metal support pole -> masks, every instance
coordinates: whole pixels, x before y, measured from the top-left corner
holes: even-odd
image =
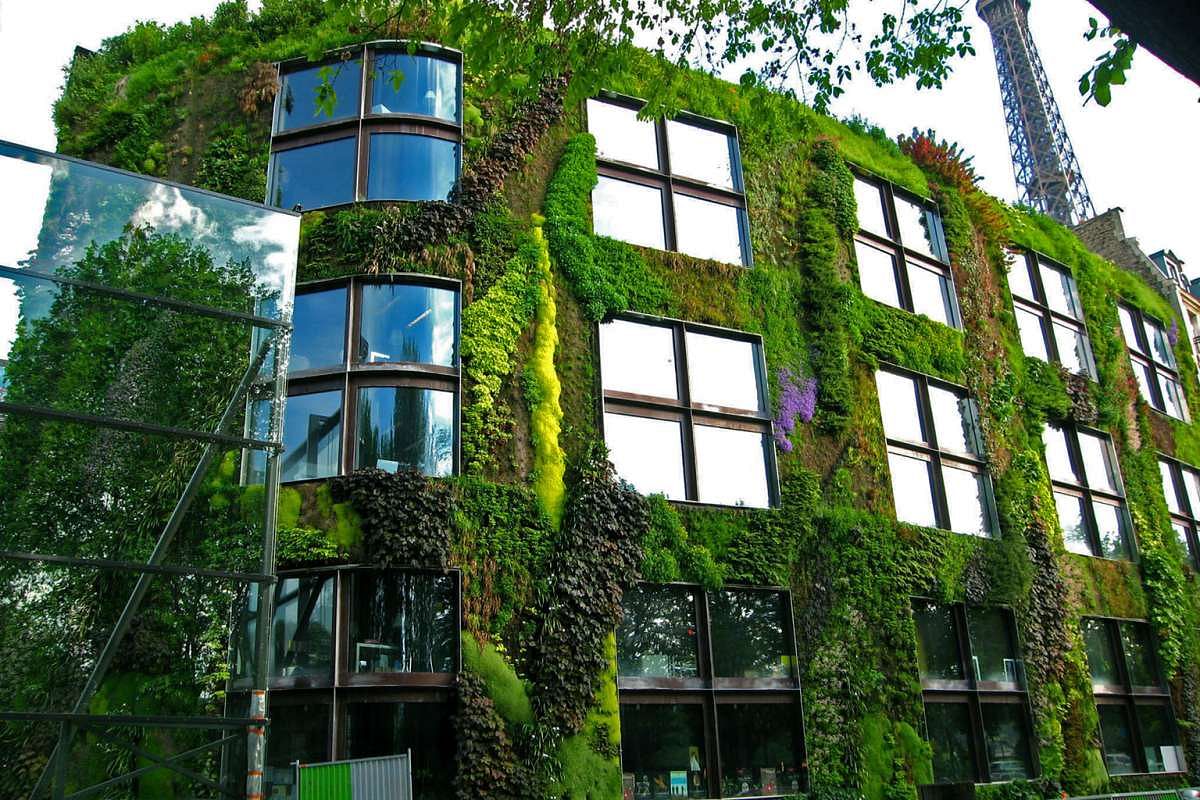
[[[53,800],[64,800],[66,790],[68,773],[67,769],[71,738],[74,730],[69,722],[63,722],[60,727],[59,741],[56,749],[52,756],[52,763],[54,774],[52,789]]]

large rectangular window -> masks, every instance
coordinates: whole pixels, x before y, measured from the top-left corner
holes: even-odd
[[[881,179],[859,175],[854,178],[854,190],[858,213],[859,231],[855,240],[855,252],[861,290],[869,297],[885,304],[919,314],[953,327],[962,328],[940,217],[932,203],[907,194]]]
[[[1171,338],[1161,321],[1133,306],[1120,303],[1118,309],[1122,332],[1128,350],[1132,368],[1142,397],[1154,409],[1177,419],[1188,420],[1187,409],[1172,347]]]
[[[978,536],[992,536],[998,529],[990,479],[986,468],[975,405],[963,389],[917,374],[889,367],[875,372],[897,517],[902,522]]]
[[[1171,704],[1171,696],[1157,660],[1150,628],[1145,622],[1085,617],[1082,626],[1095,700],[1099,714],[1104,760],[1110,776],[1144,773],[1179,773],[1187,771]]]
[[[1068,268],[1034,252],[1010,253],[1009,283],[1020,338],[1025,355],[1060,364],[1070,372],[1084,375],[1094,380],[1096,372],[1076,283]]]
[[[1200,471],[1179,461],[1160,455],[1158,460],[1164,495],[1171,517],[1172,527],[1179,542],[1193,567],[1200,567],[1200,488]]]
[[[1052,485],[1054,499],[1065,546],[1068,551],[1082,555],[1131,560],[1135,551],[1131,522],[1125,504],[1123,486],[1115,452],[1110,438],[1105,434],[1069,424],[1058,426],[1047,424],[1043,431],[1046,461]]]
[[[778,495],[770,417],[766,411],[765,367],[759,338],[750,334],[656,318],[630,316],[603,322],[599,327],[601,369],[604,401],[604,433],[609,455],[619,475],[645,494],[661,493],[671,500],[760,507],[775,505]]]
[[[618,677],[621,708],[622,764],[627,795],[639,799],[682,797],[769,797],[797,794],[804,790],[803,739],[790,598],[785,590],[731,587],[709,593],[692,585],[639,584],[623,594],[624,619],[617,633]]]
[[[596,137],[599,179],[592,196],[594,233],[642,246],[677,251],[693,257],[749,266],[752,258],[736,128],[727,124],[684,113],[668,121],[637,119],[643,102],[627,98],[606,97],[587,101],[588,130]]]
[[[918,667],[923,689],[926,735],[933,751],[934,778],[937,783],[980,782],[1033,779],[1038,774],[1031,744],[1033,740],[1023,668],[1012,614],[1006,609],[939,603],[917,598],[913,603],[913,616],[917,634]]]

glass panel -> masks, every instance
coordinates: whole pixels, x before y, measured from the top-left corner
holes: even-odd
[[[1081,497],[1058,492],[1054,492],[1055,503],[1065,548],[1070,552],[1082,555],[1094,555],[1084,518],[1083,501]]]
[[[691,403],[755,411],[762,410],[757,369],[757,345],[752,342],[688,331],[686,336]]]
[[[1147,339],[1151,347],[1150,355],[1158,362],[1170,367],[1175,367],[1174,356],[1164,328],[1157,322],[1143,315],[1143,321]]]
[[[589,99],[587,103],[588,130],[596,138],[597,158],[623,162],[658,170],[660,166],[658,157],[656,124],[650,120],[637,120],[637,111],[607,102]]]
[[[1078,303],[1073,279],[1069,274],[1043,264],[1039,264],[1041,275],[1046,294],[1047,305],[1053,310],[1073,317],[1077,319],[1082,319],[1082,313]]]
[[[1096,519],[1100,544],[1100,555],[1107,558],[1120,559],[1126,559],[1130,558],[1127,543],[1127,525],[1125,515],[1122,508],[1093,499],[1093,508]]]
[[[882,192],[879,186],[855,176],[854,183],[854,191],[857,208],[858,227],[884,237],[890,237],[886,221],[885,210]]]
[[[720,736],[722,797],[742,797],[766,795],[798,795],[800,791],[800,776],[797,757],[797,721],[796,706],[789,704],[738,703],[717,705],[717,719]]]
[[[729,189],[735,189],[733,152],[735,147],[735,139],[727,133],[710,130],[675,120],[667,120],[667,135],[671,168],[673,174]]]
[[[271,725],[266,760],[270,775],[265,777],[276,785],[292,786],[294,773],[292,763],[296,761],[303,763],[321,763],[330,759],[329,746],[331,705],[317,703],[298,705],[283,704],[272,702],[270,706]]]
[[[907,248],[931,257],[941,258],[941,247],[935,242],[936,236],[931,225],[933,214],[917,203],[899,195],[894,197],[902,244]]]
[[[944,463],[942,469],[945,493],[950,516],[949,529],[955,532],[979,536],[988,536],[991,532],[991,516],[988,510],[988,491],[986,476],[970,471],[956,468]]]
[[[454,62],[422,55],[410,55],[406,53],[377,53],[374,60],[375,70],[373,78],[371,112],[378,114],[404,113],[430,116],[454,122],[460,122],[459,67]]]
[[[1152,773],[1165,772],[1181,772],[1185,769],[1182,749],[1175,734],[1169,709],[1164,705],[1137,705],[1136,710],[1148,771]]]
[[[332,574],[292,578],[281,577],[276,592],[276,605],[273,618],[271,676],[289,678],[309,676],[331,678],[333,655],[334,599]]]
[[[1151,633],[1148,625],[1138,623],[1122,622],[1118,624],[1129,671],[1130,683],[1136,687],[1156,687],[1162,685],[1155,665]]]
[[[453,724],[453,708],[448,704],[433,702],[392,703],[373,701],[347,703],[346,758],[357,759],[399,754],[411,749],[412,759],[413,796],[431,800],[454,800],[453,784],[456,744]]]
[[[1145,353],[1141,345],[1137,335],[1137,324],[1132,313],[1124,306],[1119,305],[1118,310],[1120,323],[1124,339],[1128,349],[1141,353]]]
[[[305,210],[354,202],[357,194],[354,187],[357,154],[356,138],[349,137],[277,152],[272,155],[270,203],[281,208],[292,209],[298,206]]]
[[[289,396],[285,409],[283,437],[284,451],[282,466],[282,481],[317,479],[337,475],[340,471],[342,394],[341,390]],[[263,402],[258,409],[263,415],[268,410]]]
[[[917,634],[917,650],[919,673],[923,680],[965,680],[959,650],[958,636],[953,606],[923,601],[913,601],[913,616]]]
[[[1081,621],[1089,668],[1093,684],[1107,686],[1118,686],[1122,684],[1108,624],[1104,619],[1086,618]]]
[[[865,295],[875,300],[897,308],[901,307],[894,266],[894,257],[889,253],[855,240],[855,250],[861,288]]]
[[[645,395],[673,400],[678,398],[674,338],[674,332],[671,327],[643,324],[617,319],[599,325],[601,365],[604,390]]]
[[[968,398],[950,390],[930,384],[929,389],[929,397],[939,450],[962,453],[978,453],[977,441]]]
[[[1159,459],[1158,463],[1164,496],[1169,510],[1173,513],[1183,513],[1175,486],[1172,467],[1170,463]]]
[[[1111,442],[1107,438],[1083,431],[1076,431],[1084,468],[1084,482],[1087,486],[1113,492],[1120,491],[1116,475],[1115,455],[1112,450]]]
[[[456,362],[456,318],[457,294],[454,290],[414,284],[366,284],[362,286],[361,332],[358,344],[358,363],[381,363],[414,362],[452,367]]]
[[[1165,406],[1165,413],[1177,419],[1185,419],[1184,406],[1181,389],[1178,383],[1173,379],[1161,372],[1157,372],[1158,378]]]
[[[1188,499],[1191,514],[1193,518],[1200,518],[1200,473],[1186,467],[1182,467],[1181,469],[1185,493]]]
[[[876,373],[876,382],[885,434],[889,438],[915,442],[925,442],[926,438],[921,425],[916,381],[911,378],[879,369]]]
[[[937,527],[937,521],[933,500],[931,484],[931,465],[928,461],[889,451],[888,458],[897,517],[900,521],[927,527]]]
[[[932,749],[934,778],[936,783],[948,783],[971,782],[975,780],[973,746],[968,706],[964,703],[925,703],[925,712],[928,738]]]
[[[1029,258],[1023,253],[1006,253],[1008,257],[1008,280],[1010,291],[1014,296],[1037,302],[1039,300],[1030,277],[1029,266]]]
[[[1154,408],[1162,410],[1156,397],[1153,388],[1157,379],[1154,371],[1150,365],[1136,361],[1132,361],[1131,366],[1142,398]]]
[[[1014,308],[1023,352],[1027,356],[1038,358],[1045,361],[1049,360],[1042,317],[1018,306]]]
[[[1073,373],[1091,375],[1088,340],[1081,331],[1055,321],[1053,329],[1060,361],[1064,368]]]
[[[703,798],[708,796],[703,716],[702,706],[698,704],[641,704],[621,703],[620,708],[622,766],[626,779],[633,778],[635,800],[656,800],[682,797]]]
[[[767,508],[770,501],[765,451],[767,436],[762,432],[730,429],[698,424],[692,427],[696,457],[698,501],[707,503]]]
[[[659,249],[666,248],[663,220],[662,190],[656,187],[645,186],[604,176],[600,176],[592,193],[594,234],[607,236],[633,244]]]
[[[1190,553],[1189,531],[1187,526],[1182,523],[1172,521],[1172,528],[1178,541],[1184,549],[1185,555]]]
[[[1078,479],[1071,465],[1066,431],[1047,424],[1043,429],[1043,441],[1045,449],[1048,471],[1051,479],[1075,483]]]
[[[296,295],[293,316],[294,329],[291,341],[289,372],[343,366],[345,361],[346,317],[346,288],[337,288],[328,290],[301,293]]]
[[[991,781],[1005,781],[1017,779],[1026,779],[1034,777],[1028,739],[1025,706],[1020,703],[985,703],[981,705],[990,777]]]
[[[928,270],[909,260],[908,265],[908,274],[914,313],[923,314],[934,320],[947,325],[953,325],[952,319],[949,279],[942,273]]]
[[[1122,705],[1100,704],[1098,708],[1102,741],[1104,749],[1105,764],[1110,775],[1131,774],[1138,771],[1134,757],[1132,739],[1126,707]]]
[[[1002,608],[967,607],[968,622],[975,679],[982,681],[1017,684],[1023,684],[1021,663],[1013,639],[1010,614]]]
[[[446,476],[452,474],[454,466],[455,397],[454,392],[411,387],[371,387],[360,389],[358,397],[356,468],[377,468],[391,473],[403,468],[413,468],[431,476]]]
[[[710,594],[710,624],[714,676],[719,677],[742,678],[787,678],[792,676],[794,659],[786,633],[785,620],[788,605],[784,594],[770,591],[726,590]]]
[[[443,139],[406,133],[372,133],[370,137],[370,145],[367,190],[367,200],[431,201],[448,199],[457,181],[459,154],[459,143]]]
[[[673,500],[686,500],[684,479],[681,425],[679,421],[656,419],[611,413],[604,413],[605,441],[609,451],[609,459],[613,464],[619,477],[633,485],[636,490],[645,495],[660,493]]]
[[[710,259],[730,264],[743,264],[739,211],[736,207],[675,193],[674,202],[677,248],[681,252],[697,258]]]
[[[357,116],[359,109],[360,95],[361,61],[356,59],[333,64],[311,67],[282,75],[277,105],[276,132]],[[318,108],[318,99],[326,80],[335,94],[332,110]]]
[[[695,592],[685,589],[641,584],[624,591],[622,602],[624,617],[617,633],[618,673],[625,677],[693,678],[698,676],[698,642],[695,615]]]
[[[453,673],[458,639],[454,578],[446,575],[371,570],[351,572],[350,649],[350,671],[362,673]]]

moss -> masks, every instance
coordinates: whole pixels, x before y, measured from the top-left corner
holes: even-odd
[[[582,731],[562,741],[557,753],[561,771],[561,778],[553,788],[554,794],[572,800],[612,800],[622,795],[622,777],[619,758],[620,726],[617,685],[616,638],[611,634],[605,644],[609,665],[600,677],[595,706],[588,715]]]
[[[533,712],[526,687],[503,655],[490,643],[480,644],[474,636],[465,631],[461,635],[463,667],[483,678],[487,693],[495,705],[496,709],[510,728],[516,730],[533,722]]]
[[[533,237],[539,249],[537,267],[539,276],[535,339],[527,373],[536,395],[531,404],[531,433],[534,449],[534,466],[532,478],[534,489],[553,525],[557,527],[561,520],[565,495],[565,457],[559,442],[563,414],[560,402],[561,386],[555,369],[554,358],[558,342],[556,323],[557,316],[554,294],[553,276],[548,250],[539,221],[535,219]]]

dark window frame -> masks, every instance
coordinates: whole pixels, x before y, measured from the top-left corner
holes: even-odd
[[[909,272],[910,267],[939,273],[947,282],[950,307],[948,311],[949,327],[962,331],[963,322],[939,208],[933,201],[898,187],[891,182],[856,165],[850,165],[855,178],[880,190],[883,214],[888,231],[887,237],[859,226],[855,235],[855,241],[891,255],[893,274],[900,310],[916,314]],[[906,246],[903,241],[896,206],[896,196],[923,207],[935,231],[934,258]]]
[[[615,160],[597,158],[597,171],[599,176],[655,188],[661,191],[664,250],[679,253],[674,198],[675,193],[731,207],[737,210],[739,239],[742,259],[741,266],[753,268],[753,251],[749,228],[748,207],[745,192],[739,133],[737,127],[731,123],[680,111],[671,119],[680,123],[729,136],[732,142],[731,161],[733,188],[721,187],[673,173],[671,168],[666,118],[658,117],[654,121],[659,169]],[[592,100],[639,112],[646,104],[645,100],[604,90]],[[585,101],[583,109],[585,129],[590,131]]]
[[[1182,748],[1182,740],[1171,696],[1158,654],[1157,638],[1149,621],[1125,618],[1089,616],[1083,618],[1081,624],[1091,621],[1101,623],[1104,627],[1108,646],[1116,664],[1120,681],[1118,685],[1092,683],[1093,698],[1097,706],[1119,706],[1124,708],[1134,759],[1134,772],[1120,774],[1121,778],[1133,775],[1179,775],[1186,773],[1186,768],[1176,772],[1150,772],[1147,764],[1140,721],[1137,712],[1138,706],[1147,707],[1166,708],[1170,721],[1170,728],[1178,747]],[[1130,657],[1126,650],[1120,629],[1127,625],[1140,625],[1149,636],[1151,666],[1161,683],[1157,686],[1134,686],[1131,681]],[[1107,749],[1101,736],[1102,757],[1107,768]]]
[[[449,141],[457,145],[456,182],[461,178],[463,143],[463,52],[427,42],[410,43],[404,40],[375,40],[331,51],[324,59],[315,62],[302,58],[290,59],[276,64],[279,80],[289,73],[325,66],[337,68],[339,64],[357,59],[362,69],[357,112],[344,118],[322,121],[281,131],[279,127],[281,93],[277,94],[272,112],[272,133],[267,182],[267,205],[271,204],[275,175],[275,153],[347,138],[355,139],[355,168],[353,197],[349,202],[303,208],[307,211],[342,207],[361,202],[408,202],[397,200],[368,200],[371,133],[404,133]],[[410,44],[416,48],[414,55],[445,61],[456,65],[458,104],[455,121],[413,112],[375,113],[369,109],[376,69],[376,54],[408,53]]]
[[[1143,395],[1139,381],[1139,394],[1153,410],[1170,418],[1190,423],[1190,414],[1184,389],[1177,364],[1168,364],[1158,359],[1146,333],[1147,323],[1163,332],[1164,339],[1172,350],[1171,356],[1174,361],[1173,347],[1167,335],[1167,328],[1162,321],[1130,303],[1118,300],[1118,307],[1129,314],[1134,324],[1135,343],[1127,341],[1124,326],[1120,326],[1132,369],[1136,371],[1140,368],[1148,369],[1154,377],[1148,389],[1150,397]],[[1176,386],[1179,394],[1182,416],[1178,417],[1168,411],[1160,381],[1164,378]]]
[[[1075,477],[1074,481],[1067,481],[1049,474],[1049,465],[1047,460],[1047,473],[1050,478],[1052,492],[1078,497],[1083,500],[1083,519],[1091,554],[1084,557],[1115,561],[1139,562],[1139,550],[1136,533],[1128,506],[1122,474],[1113,439],[1107,432],[1065,421],[1055,424],[1046,422],[1044,427],[1056,429],[1064,433],[1071,467]],[[1084,474],[1086,482],[1093,480],[1087,476],[1078,435],[1080,431],[1098,437],[1106,444],[1106,454],[1111,457],[1111,462],[1118,489],[1116,493],[1100,488],[1092,487],[1079,478]],[[1127,535],[1125,543],[1128,559],[1116,559],[1103,555],[1093,502],[1096,498],[1106,505],[1116,506],[1123,518]]]
[[[1083,338],[1086,348],[1086,356],[1083,372],[1076,373],[1084,376],[1095,382],[1097,378],[1096,366],[1076,280],[1070,268],[1034,250],[1012,250],[1011,255],[1015,258],[1010,270],[1018,268],[1019,262],[1023,264],[1036,297],[1025,297],[1010,289],[1015,315],[1018,308],[1039,317],[1044,346],[1051,363],[1062,365],[1062,359],[1052,325],[1057,322],[1078,332]],[[1049,304],[1042,273],[1043,267],[1070,278],[1071,294],[1081,310],[1078,318],[1051,308]]]
[[[714,675],[710,604],[710,592],[700,585],[682,582],[660,583],[643,582],[641,586],[669,591],[689,592],[693,594],[693,610],[697,633],[697,678],[617,677],[619,705],[682,704],[702,706],[709,797],[720,798],[723,773],[717,712],[721,705],[753,703],[765,703],[795,706],[796,726],[795,735],[799,750],[794,754],[801,777],[801,791],[807,791],[809,778],[806,760],[805,725],[795,629],[795,608],[790,588],[733,583],[727,583],[718,591],[751,592],[779,595],[785,602],[784,638],[792,653],[792,676],[788,678],[722,678]]]
[[[595,327],[597,373],[601,389],[599,406],[600,434],[604,439],[604,417],[606,413],[678,421],[681,428],[685,499],[669,501],[674,503],[719,508],[738,507],[699,500],[696,454],[693,431],[698,419],[711,426],[763,433],[764,464],[767,474],[768,508],[778,507],[781,501],[778,468],[773,437],[773,418],[770,413],[765,352],[761,335],[677,319],[626,312],[608,317]],[[603,366],[599,344],[601,323],[617,320],[670,329],[672,333],[675,359],[676,400],[603,389]],[[758,384],[759,410],[752,413],[739,409],[719,408],[691,402],[686,339],[687,332],[750,343],[755,349],[755,371]]]
[[[977,535],[953,531],[950,527],[950,512],[942,469],[943,463],[982,475],[986,480],[985,509],[990,530],[980,538],[996,539],[1000,532],[997,504],[986,457],[977,402],[965,387],[881,361],[876,371],[887,372],[913,381],[917,390],[917,407],[920,424],[926,438],[926,443],[921,443],[885,436],[887,452],[930,462],[933,466],[930,490],[939,529],[962,535]],[[980,454],[969,454],[943,450],[939,446],[929,390],[930,386],[951,392],[967,401],[973,437]]]
[[[1187,563],[1194,569],[1200,568],[1200,508],[1192,508],[1191,500],[1184,483],[1186,479],[1185,472],[1194,473],[1200,481],[1200,470],[1186,463],[1160,452],[1157,457],[1160,464],[1167,465],[1170,473],[1171,487],[1163,486],[1164,493],[1170,489],[1174,494],[1180,511],[1176,512],[1167,507],[1171,521],[1183,526],[1186,532]]]
[[[963,705],[967,707],[971,726],[968,736],[971,745],[975,783],[987,783],[994,782],[988,757],[988,739],[983,717],[983,706],[990,704],[1015,704],[1024,706],[1025,736],[1032,774],[1029,780],[1036,780],[1040,775],[1040,761],[1036,745],[1036,735],[1027,685],[1024,681],[1023,661],[1020,681],[1013,683],[982,681],[975,677],[970,636],[970,623],[967,605],[962,603],[941,603],[929,597],[919,596],[911,598],[910,611],[913,615],[918,604],[929,604],[951,608],[956,642],[956,652],[964,680],[947,680],[920,678],[922,686],[923,715],[925,705],[931,703]],[[980,606],[992,610],[1000,610],[1005,612],[1010,643],[1018,656],[1022,655],[1023,649],[1013,610],[1006,606]],[[930,740],[926,731],[924,738]]]

